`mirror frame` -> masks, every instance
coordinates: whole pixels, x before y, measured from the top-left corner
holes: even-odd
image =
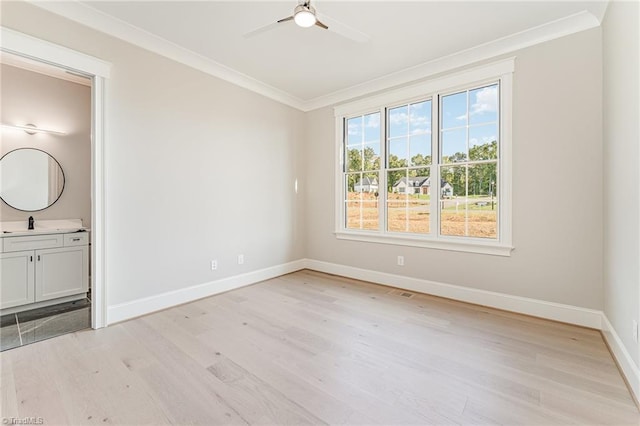
[[[28,147],[24,147],[11,150],[4,154],[0,159],[0,164],[5,157],[14,152],[22,150],[31,150],[38,151],[42,152],[51,158],[58,166],[62,174],[63,180],[62,186],[58,195],[56,199],[51,203],[43,208],[35,210],[26,210],[15,207],[7,202],[0,194],[0,198],[4,204],[16,210],[26,212],[36,212],[44,210],[54,205],[61,197],[64,190],[66,186],[66,176],[62,167],[58,160],[49,153],[41,149]]]

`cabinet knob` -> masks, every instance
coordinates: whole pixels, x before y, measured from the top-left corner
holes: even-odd
[[[37,261],[38,261],[42,260],[40,259],[40,255],[37,256]]]
[[[33,256],[30,256],[30,262],[33,262]]]
[[[80,241],[80,238],[72,238],[72,241]]]

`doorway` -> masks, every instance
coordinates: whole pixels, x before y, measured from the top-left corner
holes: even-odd
[[[105,246],[104,175],[103,155],[104,151],[104,86],[110,72],[111,64],[79,52],[2,27],[0,29],[1,51],[31,61],[55,68],[68,75],[89,79],[91,92],[90,101],[90,213],[91,231],[86,237],[90,243],[90,292],[86,300],[63,300],[58,309],[76,316],[82,316],[81,311],[90,312],[90,324],[93,329],[104,327],[108,324],[106,301],[105,269]],[[19,326],[19,313],[15,320]]]
[[[2,143],[0,147],[0,214],[1,220],[0,277],[0,351],[91,327],[89,232],[91,228],[91,78],[77,74],[72,74],[60,68],[4,52],[0,52]]]

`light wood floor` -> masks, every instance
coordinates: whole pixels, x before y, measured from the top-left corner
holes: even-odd
[[[308,271],[303,271],[102,329],[79,332],[1,353],[1,416],[7,418],[41,417],[45,424],[315,424],[584,424],[639,425],[640,417],[599,332],[428,296]]]

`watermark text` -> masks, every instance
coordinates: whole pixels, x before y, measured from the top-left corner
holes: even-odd
[[[44,419],[41,417],[37,417],[2,417],[2,425],[40,425],[44,424]]]

